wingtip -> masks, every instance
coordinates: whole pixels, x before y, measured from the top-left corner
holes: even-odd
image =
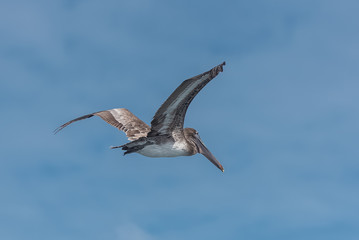
[[[219,65],[218,68],[219,66],[219,71],[222,72],[223,72],[223,66],[227,65],[226,64],[225,60],[224,62]]]
[[[53,131],[54,136],[55,135],[63,128],[59,127],[57,128],[54,130]]]
[[[218,65],[210,70],[213,78],[219,74],[221,72],[223,72],[223,67],[226,63],[225,60],[224,62]]]

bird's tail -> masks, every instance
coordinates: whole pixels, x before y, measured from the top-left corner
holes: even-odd
[[[110,147],[111,149],[122,148],[123,151],[124,149],[124,155],[131,153],[136,152],[140,150],[144,147],[146,142],[145,138],[141,138],[132,142],[127,143],[123,145],[118,146],[114,146]]]

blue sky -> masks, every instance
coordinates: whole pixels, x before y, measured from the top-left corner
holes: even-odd
[[[137,240],[192,239],[326,239],[359,239],[359,147],[359,93],[359,21],[357,1],[284,1],[155,1],[145,0],[123,1],[33,1],[15,0],[0,2],[0,105],[1,109],[0,226],[0,239],[70,240],[75,239]],[[121,150],[109,150],[109,146],[122,144],[127,141],[123,134],[99,119],[93,118],[71,126],[54,136],[52,131],[64,122],[87,113],[125,106],[148,124],[156,110],[172,91],[185,79],[206,71],[225,60],[227,64],[223,73],[201,91],[189,108],[185,125],[197,129],[205,143],[226,169],[223,174],[201,155],[168,159],[152,159],[134,154],[123,157]]]

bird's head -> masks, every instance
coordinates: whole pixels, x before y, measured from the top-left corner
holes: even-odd
[[[224,168],[223,167],[220,163],[208,149],[204,144],[201,139],[198,133],[198,131],[192,128],[185,128],[184,131],[185,138],[190,142],[196,146],[197,153],[199,153],[203,155],[209,160],[218,168],[223,172],[224,172]]]

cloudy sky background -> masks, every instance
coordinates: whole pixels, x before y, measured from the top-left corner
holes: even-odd
[[[27,239],[45,240],[106,239],[152,240],[183,239],[307,239],[359,239],[359,93],[359,2],[352,0],[336,1],[316,0],[291,1],[281,0],[229,1],[182,1],[172,2],[157,0],[107,1],[45,1],[5,0],[0,2],[0,105],[1,109],[0,144],[0,239],[14,240]],[[120,107],[125,107],[149,124],[156,109],[183,80],[208,70],[225,60],[227,64],[223,72],[198,95],[188,110],[185,126],[196,128],[206,144],[226,169],[223,174],[201,155],[168,159],[151,159],[134,154],[123,157],[121,150],[109,150],[109,146],[122,144],[127,141],[124,135],[101,120],[93,118],[71,126],[54,136],[52,131],[61,124],[73,118],[96,111]]]

